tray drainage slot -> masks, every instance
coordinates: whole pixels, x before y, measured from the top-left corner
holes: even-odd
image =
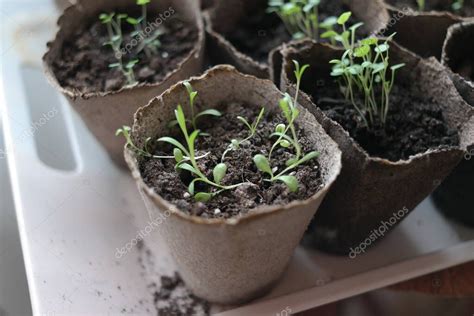
[[[42,71],[35,67],[22,65],[21,72],[28,104],[30,116],[30,120],[29,125],[21,132],[21,137],[34,137],[37,154],[40,160],[47,165],[58,170],[71,171],[76,169],[77,163],[71,146],[69,134],[64,119],[64,115],[62,107],[56,91],[48,84]]]

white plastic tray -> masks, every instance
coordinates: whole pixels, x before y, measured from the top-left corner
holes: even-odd
[[[6,150],[33,311],[37,314],[117,314],[122,312],[140,314],[153,313],[152,295],[147,286],[161,274],[170,274],[175,268],[163,244],[153,244],[145,237],[145,243],[152,251],[154,264],[145,268],[138,262],[139,252],[136,247],[117,260],[116,250],[132,240],[147,224],[145,207],[129,175],[113,166],[104,152],[65,101],[45,82],[38,58],[44,50],[45,39],[53,37],[55,11],[51,5],[36,1],[27,6],[21,1],[2,7],[2,14],[8,15],[7,35],[2,42],[2,80],[0,88],[0,100],[6,144]],[[474,231],[448,221],[436,211],[428,198],[386,238],[365,254],[353,259],[331,256],[312,250],[298,248],[285,275],[277,286],[269,295],[245,306],[235,307],[213,306],[213,312],[221,312],[225,315],[274,315],[288,308],[294,313],[369,291],[462,263],[474,260]],[[34,12],[26,18],[12,13],[20,10],[20,6]]]

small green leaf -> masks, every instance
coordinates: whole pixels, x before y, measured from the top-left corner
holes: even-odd
[[[326,29],[327,28],[334,26],[336,23],[337,25],[337,17],[331,16],[329,17],[328,17],[321,23],[320,24],[321,27]]]
[[[232,147],[234,150],[239,148],[240,146],[240,142],[238,140],[234,139],[232,139],[231,142]]]
[[[200,130],[197,130],[193,131],[189,138],[190,147],[191,145],[193,148],[189,150],[195,149],[194,148],[194,144],[196,139],[199,135],[200,134]]]
[[[332,76],[336,77],[337,76],[342,76],[340,75],[344,74],[344,70],[341,68],[336,68],[332,70],[331,75]]]
[[[165,142],[170,144],[178,148],[184,153],[186,153],[186,155],[189,155],[188,151],[186,149],[180,142],[173,138],[169,137],[162,137],[157,140],[159,142]]]
[[[115,42],[121,41],[122,37],[119,35],[115,35],[111,37],[111,39],[114,43]]]
[[[285,124],[278,124],[275,129],[275,132],[278,133],[284,133],[286,128]]]
[[[285,148],[289,148],[291,144],[291,143],[286,140],[281,140],[283,141],[279,141],[281,142],[279,143],[281,147]]]
[[[349,19],[352,13],[350,12],[346,12],[342,14],[341,14],[337,20],[337,23],[340,25],[342,25],[346,23]]]
[[[258,154],[253,157],[253,160],[255,164],[259,170],[270,175],[273,175],[270,165],[267,158],[261,154]]]
[[[363,57],[367,55],[370,51],[370,46],[366,45],[362,45],[362,46],[357,47],[354,52],[354,56],[357,57]]]
[[[245,118],[241,116],[237,116],[237,119],[243,123],[247,128],[251,130],[252,128],[252,127],[247,120],[246,118],[245,120]]]
[[[197,91],[194,91],[189,94],[190,99],[190,103],[193,104],[194,104],[195,98],[197,97],[198,93]]]
[[[383,53],[389,50],[389,45],[387,44],[382,44],[377,46],[376,46],[374,50],[375,52],[379,53]]]
[[[223,163],[219,163],[218,166],[217,164],[213,170],[213,175],[214,181],[215,183],[220,184],[222,180],[225,176],[227,171],[227,167],[226,164]]]
[[[312,151],[304,156],[303,158],[298,161],[298,164],[303,164],[308,161],[318,158],[320,155],[320,153],[316,151]]]
[[[292,36],[294,40],[297,40],[305,38],[307,36],[302,32],[297,32],[292,35]]]
[[[363,45],[367,45],[370,46],[376,44],[378,41],[378,39],[374,37],[371,37],[361,40],[361,44]]]
[[[301,12],[301,8],[299,7],[294,3],[285,3],[282,7],[282,11],[284,15],[293,16],[291,15],[297,14]]]
[[[322,33],[320,37],[323,38],[333,38],[339,34],[332,30],[328,30],[330,31],[327,31],[323,33]]]
[[[187,134],[186,120],[185,117],[184,112],[181,105],[178,105],[177,109],[175,111],[175,116],[178,123],[183,133],[183,134]]]
[[[380,72],[384,69],[385,69],[385,64],[383,63],[375,63],[377,64],[372,64],[372,70],[373,68],[372,74],[376,74]]]
[[[397,33],[398,32],[395,32],[393,33],[389,36],[386,38],[386,42],[389,41],[390,41],[394,38]]]
[[[358,23],[357,23],[351,26],[349,29],[350,30],[353,32],[355,31],[365,23],[360,22]]]
[[[129,24],[134,25],[138,25],[140,22],[136,19],[132,17],[128,17],[126,20]]]
[[[194,167],[187,163],[183,163],[181,164],[180,164],[176,167],[179,169],[185,170],[190,172],[194,174],[198,174],[199,173]]]
[[[285,134],[277,132],[275,132],[271,134],[270,137],[280,137],[284,139],[290,143],[291,144],[295,143],[294,142],[294,140],[292,138]]]
[[[362,68],[361,65],[355,64],[354,65],[347,68],[347,69],[351,75],[357,75],[362,72]]]
[[[124,127],[120,128],[117,130],[115,135],[118,136],[122,134],[125,135],[129,135],[129,133],[131,130],[132,129],[128,126],[122,126]]]
[[[257,129],[258,125],[263,117],[265,113],[265,109],[266,108],[262,107],[256,120],[255,120],[253,128],[256,129]]]
[[[312,10],[320,4],[320,0],[309,0],[307,4],[303,7],[303,11],[307,13],[311,11]]]
[[[403,63],[395,65],[394,65],[390,67],[392,71],[398,70],[399,69],[405,66],[405,64]]]
[[[275,179],[284,183],[285,183],[291,192],[297,192],[298,190],[298,185],[299,187],[298,180],[293,176],[281,176]]]
[[[197,179],[196,179],[192,181],[191,182],[188,187],[188,192],[192,195],[194,195],[195,189],[195,183]]]
[[[207,116],[205,115],[218,117],[222,116],[222,113],[217,110],[213,109],[208,109],[201,112],[196,115],[196,118],[203,116]]]
[[[100,13],[99,19],[103,22],[101,23],[107,24],[105,23],[110,23],[115,15],[115,13],[109,13],[111,14],[103,13],[101,15]]]
[[[194,196],[195,192],[195,183],[198,182],[204,182],[203,179],[199,178],[197,178],[192,181],[191,182],[188,187],[188,192],[192,195]]]
[[[288,122],[289,121],[291,120],[291,116],[290,105],[291,100],[289,97],[285,96],[284,98],[280,99],[279,104],[279,106],[283,113]]]
[[[190,83],[188,81],[184,81],[183,84],[185,87],[189,95],[193,92],[194,92],[194,90]]]
[[[208,202],[212,197],[212,194],[203,192],[199,192],[194,196],[196,201],[206,203],[204,202]]]
[[[174,148],[173,153],[174,156],[177,163],[179,163],[183,161],[184,157],[183,152],[178,148]]]
[[[300,65],[298,61],[294,60],[293,59],[293,63],[295,67],[295,72],[294,70],[295,77],[298,83],[299,82],[300,82],[303,75],[307,68],[309,68],[309,65],[307,64],[303,65],[303,67],[300,67]]]
[[[126,66],[127,69],[132,69],[139,61],[138,59],[134,59],[134,60],[129,61]]]

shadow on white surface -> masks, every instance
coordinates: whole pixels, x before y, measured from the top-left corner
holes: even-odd
[[[0,316],[16,316],[31,315],[31,310],[27,283],[24,266],[15,213],[10,184],[6,156],[0,157]],[[0,124],[0,149],[5,150],[4,143]]]

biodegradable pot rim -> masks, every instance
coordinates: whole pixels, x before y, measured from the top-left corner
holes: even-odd
[[[446,11],[440,11],[436,10],[424,11],[413,10],[413,9],[408,7],[408,11],[405,11],[390,4],[385,1],[384,0],[386,8],[390,11],[400,12],[404,12],[406,15],[414,17],[419,16],[445,17],[460,21],[464,19],[468,19],[471,17],[465,17],[452,13],[454,12]]]
[[[234,226],[279,212],[285,211],[299,205],[305,206],[310,204],[324,196],[338,177],[342,168],[342,154],[337,143],[328,136],[328,140],[333,141],[337,149],[337,157],[334,157],[336,164],[334,168],[337,168],[334,174],[329,176],[327,180],[323,182],[323,186],[314,194],[304,200],[296,200],[284,205],[269,205],[259,206],[255,208],[250,212],[237,217],[224,219],[220,218],[203,218],[198,216],[186,214],[173,204],[164,199],[145,183],[141,175],[136,157],[138,156],[125,145],[124,150],[125,159],[128,165],[134,179],[152,201],[165,206],[172,215],[182,220],[197,224],[212,226],[219,226],[221,225]],[[245,78],[256,78],[256,77],[238,72],[233,66],[227,65],[219,65],[207,70],[204,74],[197,76],[193,76],[187,81],[191,82],[205,79],[209,74],[213,74],[219,72],[231,72],[236,73]],[[178,82],[165,91],[159,96],[154,98],[146,105],[138,109],[134,116],[134,125],[137,123],[138,115],[148,109],[156,100],[161,99],[164,95],[169,94],[176,88],[183,84]],[[273,84],[269,79],[260,79],[258,80],[266,81]]]
[[[452,69],[449,64],[449,57],[447,53],[447,48],[450,43],[455,40],[453,35],[458,32],[462,32],[465,28],[469,27],[474,29],[474,16],[469,19],[452,25],[448,28],[446,37],[444,41],[442,49],[441,62],[451,73],[458,80],[462,81],[472,89],[474,90],[474,80],[470,80],[460,75]]]
[[[267,64],[258,61],[246,54],[241,51],[220,32],[216,31],[213,25],[211,14],[213,7],[210,7],[208,10],[204,11],[202,15],[205,22],[205,26],[206,32],[227,46],[227,47],[237,58],[246,63],[248,63],[249,66],[257,68],[261,73],[269,72],[272,67],[272,61],[271,57],[273,52],[279,49],[280,46],[277,46],[271,50],[268,54],[267,59]],[[352,7],[351,9],[352,4],[351,0],[337,0],[342,2],[343,5],[349,6],[351,12],[353,12]],[[382,8],[386,8],[385,4],[383,0],[370,0],[375,2]],[[371,32],[377,33],[384,29],[384,25],[382,24]],[[299,40],[290,39],[288,42],[280,44],[282,45],[294,42]],[[368,23],[364,23],[365,26]],[[359,20],[361,19],[357,17]]]
[[[202,13],[205,22],[205,26],[206,32],[213,36],[224,44],[228,46],[232,53],[237,57],[243,61],[249,63],[250,66],[258,68],[259,71],[264,72],[268,71],[270,63],[265,64],[254,59],[248,55],[242,52],[223,35],[215,30],[214,29],[210,11],[212,10],[212,7]],[[268,60],[269,62],[269,57]]]
[[[111,95],[119,94],[123,92],[137,89],[145,87],[150,88],[159,86],[179,71],[186,62],[190,60],[193,56],[197,58],[199,56],[199,52],[203,49],[203,44],[205,41],[205,29],[202,17],[202,13],[197,14],[197,19],[192,24],[197,23],[192,27],[196,27],[198,36],[193,47],[189,53],[178,62],[176,67],[165,75],[160,81],[151,83],[145,82],[138,83],[134,85],[123,86],[118,90],[108,91],[82,92],[78,91],[72,87],[63,87],[59,82],[52,66],[48,59],[53,52],[51,48],[62,37],[64,28],[63,26],[67,23],[68,18],[72,18],[79,12],[83,10],[82,2],[87,0],[78,0],[77,2],[66,8],[57,21],[58,30],[56,32],[53,39],[47,43],[47,50],[42,58],[43,68],[47,78],[51,85],[57,89],[62,93],[73,100],[79,98],[87,100],[88,99],[99,97],[105,97]]]
[[[440,147],[434,148],[428,148],[426,151],[412,155],[407,159],[400,159],[397,161],[392,161],[385,158],[370,155],[350,134],[342,125],[327,116],[324,113],[324,119],[328,120],[345,134],[353,147],[364,157],[367,162],[375,162],[383,165],[392,166],[400,166],[412,164],[415,161],[420,160],[433,155],[446,152],[457,152],[464,153],[465,151],[462,147],[469,147],[460,145],[456,146],[449,146],[444,148]],[[293,45],[302,45],[295,49],[294,47],[289,44],[282,45],[281,50],[283,58],[282,59],[281,75],[285,75],[287,79],[287,85],[293,88],[297,86],[286,76],[286,71],[284,70],[288,64],[287,58],[285,56],[285,52],[292,51],[303,50],[309,46],[307,45],[325,46],[328,48],[338,51],[344,51],[344,48],[337,47],[324,43],[320,43],[313,40],[301,40],[293,43]],[[394,42],[390,45],[396,45],[398,49],[416,58],[417,58],[417,66],[422,60],[422,59],[409,50]],[[300,96],[316,106],[318,110],[322,112],[319,107],[305,91],[300,90]],[[426,59],[428,61],[432,60],[437,61],[433,56]],[[468,105],[460,96],[459,97],[461,101]]]

